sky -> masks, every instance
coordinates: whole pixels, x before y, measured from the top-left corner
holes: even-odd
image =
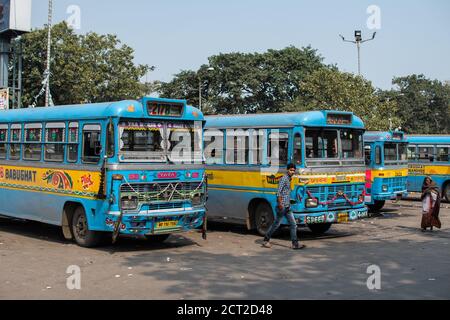
[[[77,33],[83,34],[89,32],[117,34],[120,40],[135,49],[135,63],[156,66],[155,71],[149,73],[147,80],[170,81],[180,70],[196,70],[202,65],[208,63],[208,57],[216,54],[234,52],[261,53],[271,49],[282,49],[288,46],[304,47],[310,45],[323,57],[326,64],[335,64],[341,71],[357,73],[357,50],[355,44],[342,42],[339,33],[354,41],[354,30],[361,30],[364,38],[371,38],[374,31],[378,32],[375,39],[361,45],[361,74],[378,88],[385,89],[392,88],[392,78],[414,74],[424,74],[427,78],[450,81],[450,0],[343,0],[339,1],[325,0],[150,0],[53,0],[54,23],[69,19],[76,27]],[[32,0],[32,28],[40,28],[47,23],[48,0]],[[374,7],[379,11],[368,10]]]

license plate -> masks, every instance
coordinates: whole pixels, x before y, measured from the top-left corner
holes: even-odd
[[[156,228],[157,229],[162,229],[173,228],[177,226],[178,225],[178,221],[164,221],[162,222],[158,222]]]
[[[342,214],[338,214],[338,223],[345,223],[349,221],[349,217],[347,213],[340,213]]]

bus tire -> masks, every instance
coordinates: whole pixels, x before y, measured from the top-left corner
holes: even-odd
[[[369,211],[372,212],[378,212],[384,207],[385,203],[385,201],[374,201],[376,202],[372,205],[368,205]]]
[[[313,234],[317,235],[321,235],[327,232],[331,228],[332,224],[330,223],[324,223],[320,224],[314,224],[308,225],[309,230],[310,229]]]
[[[102,233],[89,230],[88,226],[87,219],[84,208],[79,205],[75,210],[72,218],[71,225],[72,233],[74,238],[76,242],[79,246],[89,248],[94,247],[98,245],[102,239]]]
[[[263,236],[267,236],[266,235],[269,230],[269,229],[274,222],[274,216],[273,211],[271,207],[268,203],[264,202],[262,202],[257,206],[255,216],[255,223],[256,229],[259,235]]]
[[[162,243],[167,240],[170,236],[170,234],[163,234],[161,235],[145,235],[145,237],[149,242],[156,243]]]
[[[450,202],[450,182],[448,182],[445,186],[444,188],[443,195],[446,201],[449,202]]]

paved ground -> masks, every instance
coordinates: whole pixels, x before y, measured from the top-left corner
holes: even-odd
[[[118,244],[97,249],[84,249],[63,240],[58,228],[31,222],[12,221],[0,218],[0,299],[247,299],[450,299],[450,204],[444,203],[441,213],[443,230],[424,233],[420,231],[420,201],[409,200],[394,204],[390,202],[380,216],[344,225],[336,225],[326,236],[315,237],[306,229],[301,229],[302,241],[309,247],[304,251],[292,251],[289,247],[289,233],[286,229],[276,241],[273,249],[261,248],[261,238],[238,225],[211,223],[207,241],[203,241],[197,232],[173,236],[165,244],[150,244],[144,240],[120,239]],[[81,290],[68,290],[66,284],[68,276],[67,267],[77,264],[81,269]],[[381,290],[370,291],[367,287],[367,267],[377,265],[381,270]]]

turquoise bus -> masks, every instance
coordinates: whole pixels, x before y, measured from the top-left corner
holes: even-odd
[[[385,204],[386,200],[392,200],[399,199],[407,195],[407,181],[408,171],[407,148],[407,141],[403,132],[399,131],[393,132],[366,132],[364,136],[365,145],[366,173],[366,204],[372,212],[381,210]]]
[[[409,144],[408,149],[409,173],[407,187],[409,192],[421,192],[421,188],[425,177],[430,176],[437,184],[442,192],[442,196],[450,203],[450,135],[410,135],[407,140]]]
[[[365,166],[363,148],[363,136],[365,128],[363,122],[351,112],[317,111],[299,113],[238,115],[228,116],[208,116],[204,136],[204,149],[207,166],[208,184],[208,216],[213,219],[217,219],[246,224],[248,229],[256,229],[259,234],[264,235],[274,220],[277,201],[276,197],[279,179],[285,174],[288,163],[294,163],[299,169],[292,181],[291,207],[299,226],[308,226],[313,232],[318,234],[327,232],[332,224],[352,221],[367,217],[368,211],[364,203],[365,189]],[[288,225],[286,219],[283,224]]]
[[[114,242],[119,234],[146,236],[153,241],[164,241],[171,233],[193,230],[204,223],[206,194],[205,171],[202,154],[202,128],[205,120],[199,110],[187,105],[185,101],[144,97],[138,101],[131,101],[0,111],[0,214],[4,216],[37,221],[62,227],[64,236],[68,239],[73,239],[81,246],[88,247],[97,246],[104,235],[112,235]]]

